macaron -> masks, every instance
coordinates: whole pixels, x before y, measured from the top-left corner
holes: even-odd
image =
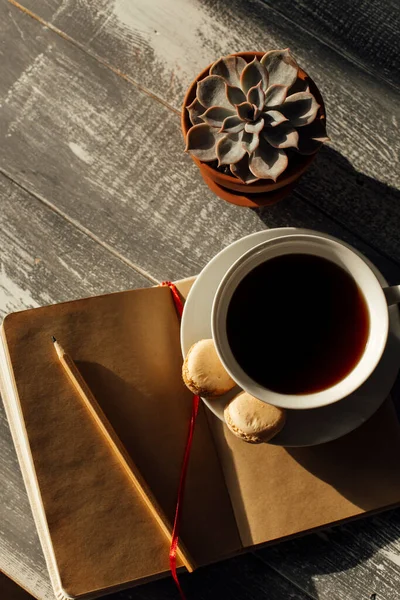
[[[286,414],[285,410],[266,403],[252,396],[246,392],[241,392],[228,403],[224,410],[224,415],[226,423],[231,432],[244,441],[251,443],[259,443],[266,442],[273,438],[284,426],[286,418]]]
[[[184,382],[189,389],[195,394],[211,398],[221,396],[234,388],[236,384],[226,371],[221,362],[217,354],[214,343],[212,339],[204,339],[195,343],[190,349],[185,359],[182,370],[182,374]]]

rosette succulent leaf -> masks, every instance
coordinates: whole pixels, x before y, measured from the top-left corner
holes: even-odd
[[[246,184],[263,179],[276,180],[285,170],[288,164],[287,150],[297,151],[301,154],[312,154],[318,150],[322,143],[328,140],[323,119],[316,118],[320,106],[304,81],[299,76],[299,68],[289,49],[266,52],[260,61],[256,58],[248,63],[240,56],[228,56],[221,58],[210,67],[209,74],[197,83],[196,98],[187,108],[192,126],[186,134],[186,151],[203,162],[218,161],[218,167],[227,166],[232,174]]]

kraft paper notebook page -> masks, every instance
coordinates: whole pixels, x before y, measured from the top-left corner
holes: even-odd
[[[179,477],[193,398],[182,383],[178,319],[170,290],[166,288],[151,288],[114,294],[16,313],[6,317],[2,329],[2,339],[8,365],[2,359],[4,398],[7,414],[53,586],[58,597],[84,597],[135,584],[169,573],[169,544],[94,424],[58,362],[51,339],[55,334],[71,355],[112,425],[167,516],[173,521]],[[181,538],[196,564],[203,564],[237,552],[241,547],[229,497],[203,408],[200,412],[192,451],[181,528]]]
[[[6,388],[6,405],[53,582],[75,596],[91,594],[168,573],[167,544],[122,475],[66,381],[46,338],[57,335],[71,354],[105,412],[168,517],[172,517],[192,398],[181,383],[181,357],[179,345],[179,324],[168,288],[151,288],[103,296],[14,314],[5,320],[2,337],[9,363],[1,362]],[[234,437],[220,421],[202,407],[196,429],[183,517],[182,539],[197,564],[205,564],[252,547],[396,505],[400,500],[400,430],[390,400],[362,427],[342,439],[315,448],[288,450],[267,444],[249,445]],[[30,451],[32,463],[27,460],[26,449]],[[11,374],[16,382],[10,390]]]

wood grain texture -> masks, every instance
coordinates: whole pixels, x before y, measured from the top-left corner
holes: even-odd
[[[178,118],[169,110],[57,35],[44,28],[9,4],[6,9],[13,12],[13,21],[3,18],[1,26],[10,51],[4,54],[4,77],[0,83],[0,93],[3,98],[0,127],[5,139],[0,151],[0,167],[25,187],[54,206],[75,223],[88,229],[98,239],[105,240],[121,255],[158,279],[183,277],[195,273],[221,248],[238,237],[264,227],[255,212],[243,210],[220,201],[205,186],[191,160],[183,154]],[[303,213],[299,195],[323,207],[325,211],[400,261],[400,250],[398,237],[387,233],[396,216],[396,195],[384,197],[387,187],[354,170],[344,158],[333,149],[326,149],[317,160],[317,167],[302,180],[289,224],[297,223],[297,213]],[[287,201],[270,211],[262,211],[268,226],[283,224],[286,213]],[[26,42],[21,45],[15,36],[16,22]],[[393,210],[389,221],[387,200]],[[376,196],[379,195],[380,211],[376,210]],[[316,177],[322,171],[324,178]]]
[[[21,4],[27,6],[86,50],[121,72],[176,109],[180,108],[187,86],[204,67],[222,55],[235,51],[256,49],[260,50],[290,46],[299,62],[318,84],[325,98],[330,132],[336,149],[344,153],[356,168],[365,166],[365,161],[370,154],[373,160],[368,169],[369,175],[384,176],[383,167],[387,167],[386,182],[394,181],[390,163],[379,165],[381,154],[388,150],[390,159],[399,147],[391,118],[398,119],[399,111],[396,92],[371,76],[300,28],[293,26],[277,12],[259,0],[233,0],[227,4],[210,0],[175,0],[171,4],[159,0],[152,0],[145,11],[140,0],[95,0],[89,4],[71,0],[53,3],[54,9],[31,0],[22,0]],[[371,132],[379,134],[379,139],[371,138]],[[396,63],[396,50],[391,56]]]
[[[305,538],[268,548],[257,553],[265,562],[294,581],[317,600],[329,600],[368,599],[376,594],[376,600],[398,600],[400,587],[400,511],[396,510],[385,514],[336,528]]]
[[[152,245],[154,255],[169,256],[174,277],[185,276],[197,270],[192,250],[195,239],[198,257],[210,248],[209,239],[231,241],[234,235],[261,227],[248,212],[224,204],[207,191],[190,159],[184,155],[178,119],[165,107],[88,57],[39,27],[40,39],[32,39],[34,27],[11,5],[13,20],[3,19],[4,36],[11,41],[12,54],[6,55],[7,76],[2,85],[8,104],[3,106],[3,127],[6,135],[2,163],[3,170],[38,194],[50,199],[72,218],[87,224],[96,235],[115,241],[119,252],[134,262],[140,261],[132,246]],[[399,185],[400,179],[398,126],[400,113],[397,95],[300,29],[291,31],[291,45],[303,66],[310,71],[325,95],[332,146],[325,148],[295,193],[394,258],[400,260],[400,242],[395,232],[400,222]],[[173,107],[179,106],[188,82],[203,66],[222,53],[241,48],[281,46],[288,44],[285,22],[258,1],[223,3],[171,2],[166,15],[166,4],[153,0],[150,11],[141,11],[139,2],[95,2],[88,5],[67,0],[52,10],[52,21],[88,51],[135,80]],[[171,251],[165,238],[159,243],[162,229],[167,239],[180,234],[182,242]],[[26,39],[25,47],[17,40],[15,22]],[[17,166],[21,156],[30,168],[24,172]],[[117,213],[117,223],[111,223]]]
[[[153,283],[117,259],[58,215],[3,176],[0,176],[0,199],[1,203],[0,222],[0,318],[9,312],[56,302],[61,302],[80,297],[139,287],[147,287]]]
[[[400,69],[397,57],[400,50],[400,13],[398,0],[362,0],[356,3],[349,0],[306,0],[281,0],[277,3],[270,0],[262,0],[289,21],[287,27],[302,27],[332,47],[339,53],[345,55],[378,78],[385,80],[395,86],[400,88]]]
[[[209,600],[213,599],[230,600],[306,600],[310,598],[301,588],[282,577],[251,554],[224,561],[182,576],[182,586],[189,600]],[[106,600],[177,600],[179,596],[172,580],[163,580],[120,594],[114,595]]]

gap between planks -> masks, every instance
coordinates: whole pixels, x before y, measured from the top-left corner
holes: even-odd
[[[51,23],[47,21],[29,9],[20,4],[17,0],[8,0],[8,2],[23,12],[72,44],[82,50],[101,64],[142,91],[149,96],[179,115],[180,111],[164,100],[159,96],[149,90],[134,79],[117,68],[84,45],[73,38]],[[373,77],[382,81],[396,91],[400,91],[400,87],[391,82],[381,75],[371,70],[367,66],[345,51],[341,50],[333,44],[314,34],[313,31],[294,21],[284,13],[277,9],[274,4],[267,0],[255,0],[263,7],[267,6],[270,10],[301,31],[310,36],[318,42],[331,50],[362,71]]]
[[[137,88],[148,96],[179,116],[180,112],[159,96],[138,83],[135,79],[115,67],[72,37],[21,4],[16,0],[8,0],[9,3],[34,20],[38,22],[95,60],[118,76]],[[131,261],[107,243],[98,237],[78,221],[72,218],[49,201],[43,197],[25,187],[5,171],[0,170],[4,176],[34,197],[100,245],[128,266],[152,282],[158,285],[159,281],[145,270]],[[341,56],[364,72],[371,73],[364,65],[360,64],[350,56],[340,51],[331,44],[324,41],[303,26],[295,23],[283,13],[270,5],[269,0],[256,0],[258,4],[264,6],[283,17],[286,21],[295,25],[300,29]],[[294,189],[294,194],[330,220],[336,223],[353,235],[355,234],[342,223],[326,212],[309,198]],[[394,264],[400,265],[400,261],[394,259],[382,250],[377,248],[357,232],[357,238],[376,252]],[[394,89],[398,89],[395,85],[381,78],[386,83]]]
[[[168,102],[139,83],[133,78],[122,71],[76,40],[51,23],[47,21],[29,9],[25,7],[16,0],[8,0],[9,3],[21,11],[73,45],[126,81],[174,113],[179,116],[180,112]],[[359,63],[349,55],[339,50],[329,43],[321,39],[303,26],[296,23],[283,13],[270,4],[270,0],[255,0],[263,7],[267,6],[269,9],[283,17],[287,22],[291,23],[307,34],[326,46],[349,62],[354,64],[360,70],[376,77],[376,74],[367,69],[363,64]],[[336,223],[348,230],[341,222],[335,219],[317,205],[313,203],[311,199],[294,190],[294,194]],[[391,257],[366,240],[357,232],[357,236],[359,240],[366,244],[383,256],[396,264],[400,264]],[[141,271],[140,268],[128,261],[127,264],[132,267],[145,276],[150,278],[150,280],[155,281],[153,277],[146,273]],[[390,85],[393,89],[398,89],[395,85],[381,78],[386,83]],[[116,254],[121,260],[123,255]],[[13,181],[11,176],[8,177]]]
[[[99,56],[97,53],[90,50],[83,44],[77,41],[69,35],[51,23],[47,21],[29,9],[25,7],[16,0],[8,0],[9,3],[21,11],[70,43],[104,66],[123,79],[179,116],[180,112],[169,103],[143,86],[134,79]],[[321,39],[303,26],[296,23],[283,13],[270,4],[269,0],[256,0],[259,5],[268,6],[269,9],[283,17],[286,21],[292,24],[341,56],[361,70],[375,77],[376,75],[355,59],[346,53],[341,51],[333,45]],[[49,207],[72,223],[94,240],[101,244],[126,264],[155,283],[159,283],[155,278],[120,254],[105,242],[103,242],[92,233],[77,222],[79,221],[71,221],[67,215],[60,211],[53,204],[47,203]],[[294,190],[294,194],[336,223],[348,230],[343,224],[335,219],[308,198]],[[366,244],[383,256],[396,264],[400,264],[391,257],[374,246],[357,233],[359,240]],[[383,78],[379,76],[381,80],[396,90],[400,88]],[[8,178],[17,183],[11,176],[4,173]],[[38,199],[46,203],[47,201],[34,195]]]
[[[155,285],[159,285],[160,281],[158,280],[142,268],[131,261],[106,242],[102,240],[79,222],[77,220],[70,217],[63,211],[46,199],[40,195],[27,188],[19,182],[14,180],[8,173],[1,169],[0,168],[0,173],[6,178],[25,192],[43,204],[78,230],[95,242],[114,256],[127,266],[147,279]]]
[[[61,37],[73,45],[81,50],[120,77],[136,87],[141,91],[169,109],[179,116],[180,112],[160,97],[141,85],[141,84],[131,77],[112,65],[108,62],[76,40],[29,9],[25,7],[15,0],[8,0],[9,3],[24,13]]]

